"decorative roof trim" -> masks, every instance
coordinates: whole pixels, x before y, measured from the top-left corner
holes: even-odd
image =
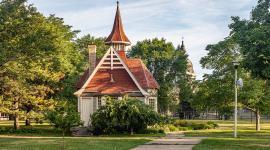
[[[144,95],[149,95],[149,93],[144,90],[136,79],[134,75],[131,72],[125,63],[122,59],[117,52],[117,50],[116,52],[112,46],[107,50],[107,51],[99,63],[91,74],[88,78],[84,84],[81,89],[75,92],[74,95],[80,96],[83,93],[86,88],[86,87],[90,82],[96,73],[100,68],[103,63],[107,57],[111,52],[114,52],[115,54],[118,58],[124,67],[124,68],[128,73],[137,87],[139,88],[140,92]]]

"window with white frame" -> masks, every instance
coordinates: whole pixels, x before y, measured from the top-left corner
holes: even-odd
[[[97,108],[99,109],[102,105],[102,101],[101,97],[98,97]]]
[[[153,108],[155,108],[155,99],[151,98],[149,100],[149,106]]]

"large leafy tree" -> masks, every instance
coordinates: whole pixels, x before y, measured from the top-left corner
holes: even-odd
[[[160,112],[167,112],[169,109],[169,107],[172,102],[174,98],[171,92],[175,86],[179,87],[179,84],[181,80],[186,80],[187,56],[184,51],[178,50],[171,44],[173,43],[168,42],[164,39],[158,39],[156,38],[151,40],[144,40],[139,42],[134,46],[132,48],[129,52],[129,56],[132,57],[141,58],[147,66],[159,84],[160,88],[158,92],[158,106]]]
[[[270,87],[269,83],[264,80],[257,79],[251,78],[249,74],[246,74],[244,77],[245,80],[244,85],[245,85],[239,94],[240,99],[242,104],[247,108],[255,113],[256,117],[256,130],[259,131],[260,131],[260,122],[261,114],[266,113],[268,113],[269,108],[270,104],[270,98],[269,100],[270,94]]]
[[[196,97],[192,103],[196,107],[201,109],[210,110],[214,109],[219,112],[221,119],[223,116],[226,120],[231,113],[232,113],[231,108],[231,104],[233,100],[233,85],[234,81],[233,77],[234,69],[232,62],[239,53],[239,51],[235,47],[235,43],[229,38],[224,39],[226,40],[220,42],[216,44],[211,44],[206,47],[206,51],[208,51],[207,56],[203,57],[200,62],[203,68],[205,68],[213,70],[212,74],[206,75],[204,76],[204,80],[199,84],[198,89],[196,93]],[[239,74],[241,74],[242,70],[239,70]]]
[[[19,118],[29,119],[39,117],[41,112],[51,108],[54,104],[53,99],[63,98],[69,94],[64,94],[66,87],[71,87],[71,80],[78,71],[76,67],[80,67],[82,56],[76,49],[73,40],[77,32],[76,31],[72,31],[70,26],[64,24],[63,19],[52,16],[46,17],[37,11],[36,8],[31,5],[26,4],[26,0],[3,0],[0,4],[0,68],[0,96],[2,97],[1,104],[4,108],[5,112],[14,116],[14,127],[19,129]]]
[[[270,78],[270,35],[269,37],[270,31],[270,0],[258,0],[258,4],[251,12],[251,16],[249,20],[241,19],[238,17],[233,17],[233,23],[229,26],[232,30],[231,34],[237,41],[241,48],[243,55],[243,63],[245,68],[249,70],[254,77],[258,77],[269,80]]]
[[[97,47],[97,58],[102,58],[104,54],[105,54],[109,47],[109,46],[105,44],[105,38],[101,37],[97,38],[88,34],[82,37],[77,39],[76,42],[76,46],[81,50],[84,55],[86,59],[85,60],[87,63],[88,59],[88,55],[89,51],[88,49],[88,45],[93,44],[95,44]]]
[[[206,75],[204,81],[199,85],[199,89],[196,94],[197,95],[196,100],[193,104],[197,107],[200,108],[214,109],[219,111],[223,115],[231,113],[232,107],[232,103],[234,99],[233,93],[234,81],[234,69],[232,63],[236,57],[239,58],[243,58],[243,54],[242,54],[233,37],[229,37],[224,40],[216,44],[212,45],[208,45],[206,49],[208,52],[207,56],[206,56],[201,59],[201,63],[204,68],[212,69],[213,73],[209,75]],[[239,103],[241,103],[243,107],[248,108],[256,114],[256,129],[260,131],[260,115],[268,110],[264,109],[269,107],[269,86],[267,82],[258,78],[253,78],[248,71],[242,66],[243,62],[240,62],[241,65],[238,69],[238,74],[244,81],[244,87],[241,89],[239,89]]]

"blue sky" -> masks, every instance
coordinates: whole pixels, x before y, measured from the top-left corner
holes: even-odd
[[[213,44],[221,40],[229,34],[228,24],[231,22],[231,16],[239,16],[243,18],[248,18],[251,10],[256,4],[256,0],[120,0],[120,7],[124,29],[132,44],[136,44],[137,41],[157,37],[159,38],[163,37],[172,42],[176,46],[181,43],[181,38],[183,35],[189,57],[193,63],[197,79],[202,79],[202,74],[211,72],[208,70],[202,69],[199,61],[201,57],[206,55],[205,48],[207,44]],[[27,1],[37,7],[39,11],[46,15],[55,14],[56,16],[64,18],[66,24],[73,26],[73,29],[81,30],[80,36],[87,34],[104,37],[108,36],[111,30],[114,18],[116,6],[116,1],[112,0],[29,0]]]

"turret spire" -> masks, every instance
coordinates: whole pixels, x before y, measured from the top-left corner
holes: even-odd
[[[182,37],[182,43],[180,47],[180,49],[186,51],[184,43],[184,37]]]
[[[116,46],[117,44],[118,48],[120,46],[127,46],[131,44],[129,40],[125,34],[123,28],[120,12],[119,5],[119,1],[117,1],[117,6],[115,18],[113,28],[111,33],[105,41],[106,44]]]

